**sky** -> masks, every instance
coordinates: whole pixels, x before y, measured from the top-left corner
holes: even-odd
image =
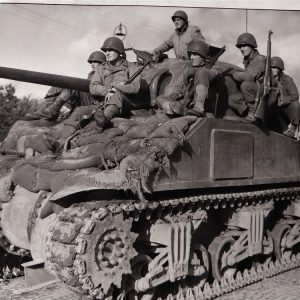
[[[87,60],[90,53],[100,48],[106,38],[112,36],[116,27],[121,23],[127,27],[127,34],[124,40],[125,47],[132,47],[142,50],[151,51],[170,36],[174,30],[174,25],[171,20],[172,14],[179,9],[185,10],[189,17],[190,24],[198,26],[201,30],[207,42],[215,46],[226,46],[226,50],[220,60],[236,64],[242,67],[242,56],[239,50],[235,46],[238,35],[245,32],[247,20],[247,31],[255,35],[258,45],[258,49],[261,54],[266,54],[267,36],[270,29],[274,32],[272,36],[272,55],[282,57],[285,63],[286,73],[292,76],[300,90],[300,63],[299,59],[300,33],[300,11],[265,9],[242,9],[195,7],[190,6],[178,7],[169,6],[165,7],[146,5],[80,5],[0,3],[0,66],[85,78],[90,70]],[[48,90],[47,86],[11,81],[0,79],[0,86],[11,82],[16,88],[17,96],[29,95],[33,97],[42,98]],[[128,60],[135,61],[135,56],[130,50],[127,54]],[[169,50],[168,57],[174,57],[173,50]]]

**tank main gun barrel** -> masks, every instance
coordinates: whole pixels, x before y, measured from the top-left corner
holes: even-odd
[[[4,67],[0,67],[0,78],[9,79],[19,81],[32,83],[63,88],[77,90],[85,92],[89,92],[89,87],[90,81],[86,79],[74,77],[59,75],[40,72],[24,70]]]

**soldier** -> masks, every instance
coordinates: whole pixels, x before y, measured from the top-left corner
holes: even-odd
[[[274,109],[278,113],[279,117],[283,117],[288,120],[289,123],[291,123],[290,127],[282,133],[290,137],[295,137],[296,126],[299,126],[299,115],[300,111],[299,104],[300,106],[298,90],[292,78],[284,73],[284,64],[283,60],[279,57],[275,56],[271,58],[271,83],[272,89],[270,93],[270,96],[267,102],[267,107],[270,109]]]
[[[156,59],[160,54],[174,48],[176,58],[184,60],[188,59],[187,44],[193,40],[199,40],[203,41],[205,40],[200,30],[197,26],[189,25],[188,18],[187,14],[184,11],[178,10],[173,15],[171,18],[174,23],[175,27],[175,31],[169,38],[169,39],[164,42],[159,46],[152,51],[152,52]]]
[[[48,91],[45,97],[45,100],[39,109],[39,110],[33,113],[27,113],[25,117],[26,120],[33,120],[44,119],[49,121],[53,121],[57,119],[59,115],[61,109],[63,105],[67,106],[69,109],[73,109],[78,106],[91,105],[98,101],[91,94],[84,92],[66,89],[54,87],[51,87]],[[87,61],[91,64],[92,70],[88,75],[88,79],[90,80],[94,73],[97,66],[105,62],[106,58],[104,53],[100,51],[93,51],[90,55]]]
[[[91,81],[90,87],[90,91],[93,96],[97,96],[103,99],[105,103],[104,109],[97,109],[94,116],[98,126],[104,128],[113,117],[122,114],[128,114],[133,109],[139,108],[139,104],[132,101],[131,96],[136,94],[140,91],[141,78],[139,74],[130,84],[125,82],[133,76],[138,70],[136,64],[127,61],[123,42],[118,37],[110,37],[105,40],[101,49],[106,55],[106,62],[98,67]]]
[[[98,65],[91,79],[90,87],[90,91],[93,96],[99,97],[99,102],[95,104],[77,107],[67,119],[51,128],[47,133],[37,137],[41,144],[43,144],[41,148],[49,150],[60,150],[66,140],[78,130],[84,127],[95,118],[97,128],[92,127],[100,134],[112,118],[120,114],[127,113],[133,108],[138,108],[138,104],[131,101],[130,96],[139,92],[141,79],[139,74],[131,83],[125,83],[131,76],[137,72],[138,68],[135,64],[127,61],[125,57],[125,51],[123,43],[119,38],[111,37],[105,40],[101,49],[105,53],[107,61],[105,63]]]
[[[209,50],[209,45],[202,41],[192,41],[187,46],[187,51],[192,61],[192,66],[188,66],[182,77],[185,88],[183,92],[179,88],[183,85],[178,81],[178,90],[168,96],[161,96],[157,97],[156,102],[159,108],[169,115],[182,115],[186,107],[183,107],[184,104],[191,108],[187,110],[187,114],[199,117],[206,117],[205,106],[205,102],[208,96],[209,85],[221,72],[221,70],[215,66],[210,69],[206,68],[206,59],[208,58]],[[189,99],[180,95],[189,93],[188,84],[192,78],[193,87],[192,88],[194,92],[193,95],[192,103],[188,105]],[[179,100],[183,98],[183,101]]]
[[[106,58],[105,54],[101,51],[95,51],[90,54],[90,55],[88,59],[88,63],[90,63],[92,69],[90,73],[89,72],[88,77],[87,79],[91,80],[95,72],[99,65],[103,64],[106,60]],[[88,105],[97,104],[100,99],[91,95],[90,93],[83,92],[77,92],[77,98],[76,96],[75,101],[76,106],[83,106]]]
[[[240,50],[244,57],[243,62],[245,69],[241,71],[234,71],[232,75],[235,81],[237,81],[240,85],[240,89],[245,99],[238,98],[233,101],[229,101],[229,106],[237,112],[241,116],[246,116],[246,120],[251,122],[255,122],[256,120],[254,116],[255,103],[255,99],[259,97],[262,92],[260,85],[262,82],[265,69],[265,57],[259,54],[257,47],[257,43],[255,37],[250,33],[243,33],[238,37],[236,45]]]

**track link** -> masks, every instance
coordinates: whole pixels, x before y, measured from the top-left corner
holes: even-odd
[[[111,296],[107,293],[108,287],[94,284],[88,261],[92,259],[86,256],[86,247],[90,247],[90,243],[85,244],[84,235],[89,235],[93,230],[95,222],[102,221],[109,216],[123,216],[124,220],[130,218],[137,222],[142,217],[152,221],[159,219],[162,214],[172,216],[184,211],[193,213],[198,210],[207,211],[211,209],[228,208],[239,208],[272,202],[289,202],[298,198],[300,194],[300,187],[290,187],[286,188],[270,189],[237,193],[229,193],[201,195],[190,195],[186,197],[173,198],[157,201],[142,202],[134,200],[120,200],[95,202],[94,204],[86,203],[77,204],[65,209],[58,217],[56,222],[51,227],[46,245],[46,256],[51,268],[57,272],[61,280],[80,293],[86,294],[92,299],[125,299],[125,294],[120,293],[116,298]],[[247,269],[242,273],[238,272],[235,277],[224,277],[219,283],[216,279],[212,284],[207,283],[203,286],[198,286],[184,290],[180,290],[176,296],[168,295],[166,300],[175,299],[212,299],[229,292],[253,283],[300,266],[300,254],[292,256],[290,260],[272,261],[268,264],[257,264],[255,268]],[[128,265],[124,275],[131,271]],[[135,255],[133,248],[130,259]],[[119,286],[120,277],[116,285]],[[134,242],[135,236],[130,242]]]

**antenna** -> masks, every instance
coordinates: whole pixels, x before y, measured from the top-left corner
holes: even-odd
[[[114,29],[114,36],[120,37],[123,41],[124,40],[127,34],[127,30],[126,26],[121,23]]]
[[[246,16],[245,14],[246,20],[245,19],[246,23],[246,25],[245,23],[246,27],[246,32],[248,32],[248,9],[246,9],[245,12]]]

